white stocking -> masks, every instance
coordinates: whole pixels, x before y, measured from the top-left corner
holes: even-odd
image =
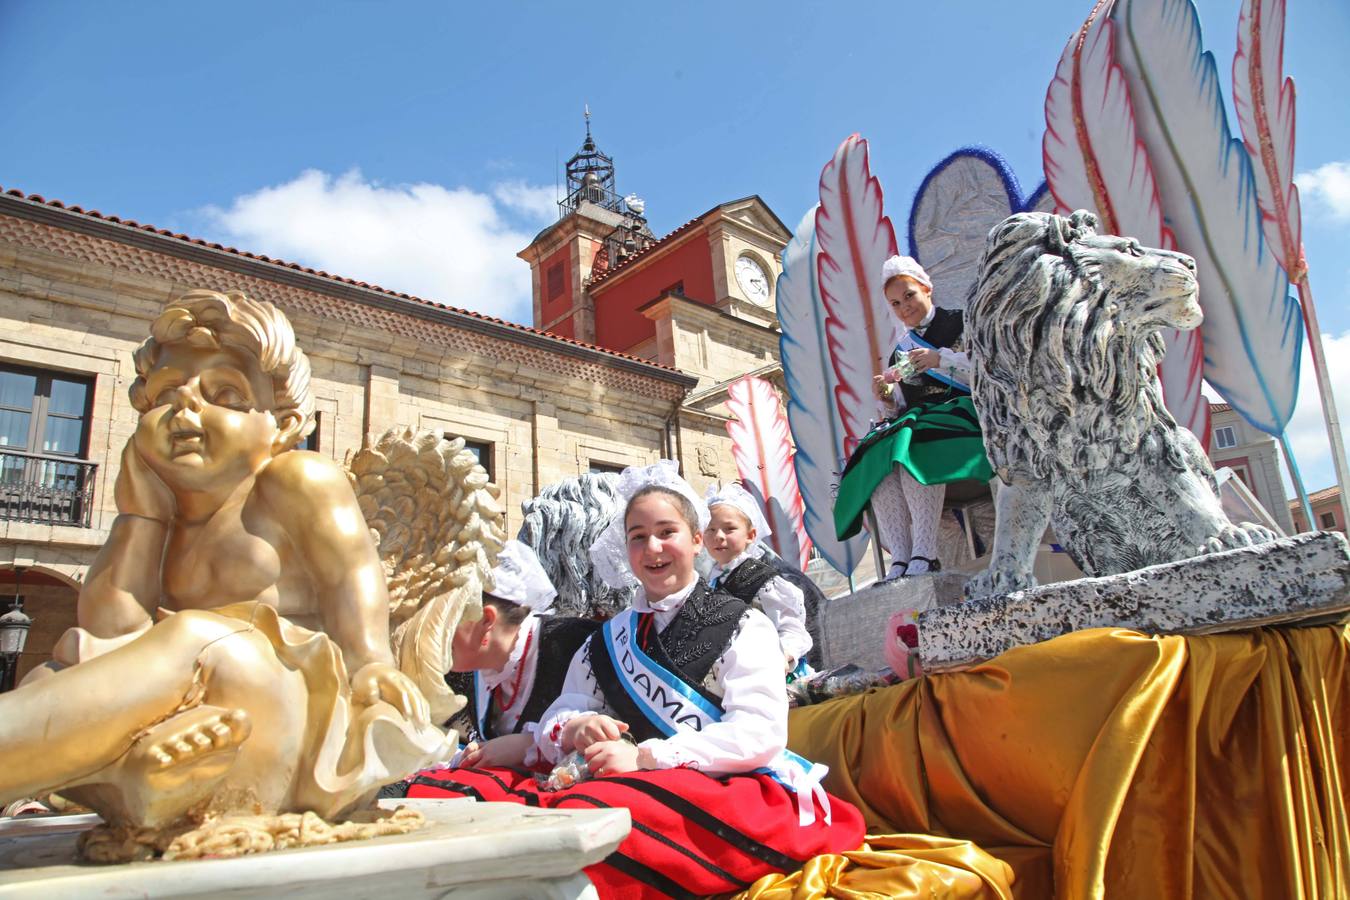
[[[930,571],[930,565],[918,557],[938,561],[938,540],[940,520],[945,492],[945,484],[921,485],[906,470],[898,469],[891,477],[899,477],[910,518],[911,563],[906,574],[912,575]]]
[[[911,517],[902,486],[900,470],[896,469],[883,478],[873,493],[870,501],[879,533],[878,538],[881,545],[891,556],[893,564],[903,566],[909,561],[911,554],[910,521]]]

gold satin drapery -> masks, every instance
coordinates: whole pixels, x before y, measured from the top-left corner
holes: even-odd
[[[1150,637],[1124,630],[1092,629],[1013,651],[964,672],[935,675],[792,712],[789,744],[797,753],[832,767],[825,786],[863,810],[870,832],[868,851],[814,859],[800,874],[765,877],[741,896],[758,900],[804,900],[815,897],[1220,898],[1329,898],[1350,896],[1350,828],[1345,807],[1350,784],[1350,630],[1339,626],[1265,628],[1214,636]]]

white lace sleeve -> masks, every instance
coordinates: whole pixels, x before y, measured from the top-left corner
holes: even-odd
[[[701,731],[681,730],[670,738],[646,740],[640,746],[649,750],[659,768],[693,767],[712,775],[747,772],[768,764],[785,748],[787,737],[787,699],[781,654],[776,631],[766,615],[751,609],[745,615],[738,632],[714,667],[719,688],[724,692],[721,703],[725,713],[721,721],[707,726]]]
[[[775,576],[762,587],[757,596],[757,600],[776,628],[782,650],[792,656],[793,665],[808,653],[814,644],[805,626],[806,613],[803,592],[790,582],[780,576]]]
[[[578,716],[597,713],[610,713],[590,666],[588,652],[590,641],[595,640],[594,634],[574,655],[569,666],[560,695],[544,713],[534,735],[535,745],[541,758],[551,764],[556,764],[563,754],[560,741],[562,728],[572,719]]]
[[[956,351],[944,348],[938,350],[940,360],[939,367],[943,373],[965,384],[970,384],[973,373],[973,366],[968,353],[963,351]]]

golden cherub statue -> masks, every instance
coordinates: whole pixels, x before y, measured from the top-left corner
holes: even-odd
[[[169,304],[134,357],[137,376],[130,393],[140,424],[125,448],[114,491],[118,515],[78,597],[78,623],[57,644],[55,665],[0,699],[0,801],[55,790],[98,811],[110,824],[158,826],[186,815],[310,811],[333,818],[368,800],[379,787],[444,758],[453,744],[436,725],[459,707],[440,676],[449,667],[449,638],[461,613],[474,607],[503,535],[494,489],[461,446],[430,437],[388,435],[343,468],[316,453],[293,449],[314,426],[309,364],[282,312],[242,294],[196,290]],[[396,624],[397,660],[390,641],[391,609]]]

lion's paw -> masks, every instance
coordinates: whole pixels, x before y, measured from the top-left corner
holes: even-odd
[[[1035,577],[1029,573],[1008,572],[991,568],[977,574],[968,581],[963,592],[964,599],[968,601],[1010,593],[1035,587],[1037,583]]]
[[[1219,533],[1208,539],[1203,549],[1205,553],[1214,553],[1262,544],[1276,539],[1276,534],[1268,528],[1252,523],[1242,523],[1238,525],[1228,525],[1222,528]]]

